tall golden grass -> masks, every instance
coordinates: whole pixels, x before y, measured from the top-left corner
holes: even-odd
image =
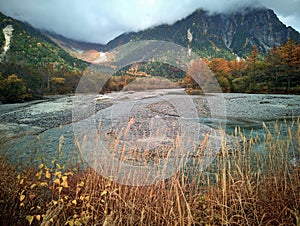
[[[295,161],[300,157],[300,124],[299,119],[290,123],[283,124],[275,123],[272,132],[264,125],[264,138],[262,142],[262,150],[254,150],[256,137],[247,138],[241,133],[237,134],[237,146],[233,153],[224,140],[220,152],[209,167],[204,171],[197,170],[197,164],[201,163],[201,155],[194,156],[188,168],[168,179],[148,186],[126,186],[115,182],[110,178],[104,178],[91,169],[78,169],[66,168],[53,161],[50,167],[42,164],[37,168],[23,167],[20,171],[20,166],[11,165],[2,157],[0,167],[0,225],[7,225],[300,225],[300,169],[299,162]],[[239,142],[242,138],[243,144]]]

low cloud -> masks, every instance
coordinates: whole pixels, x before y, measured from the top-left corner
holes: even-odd
[[[262,0],[258,1],[244,0],[180,0],[170,0],[166,1],[162,0],[129,0],[125,1],[119,0],[105,0],[101,1],[95,0],[84,1],[78,0],[51,0],[47,1],[33,0],[26,0],[26,4],[21,0],[0,0],[0,11],[12,17],[29,23],[38,28],[44,29],[61,34],[69,38],[83,41],[99,43],[106,43],[121,33],[140,30],[163,23],[172,23],[190,14],[198,8],[203,8],[212,12],[231,12],[244,7],[255,6],[265,6],[271,8],[277,12],[281,18],[291,25],[297,24],[300,19],[299,12],[296,10],[300,8],[300,0],[290,0],[282,1]]]

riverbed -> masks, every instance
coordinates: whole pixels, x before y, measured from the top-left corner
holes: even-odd
[[[97,136],[101,144],[108,145],[103,139],[119,139],[121,149],[125,144],[127,148],[140,144],[143,149],[153,150],[160,145],[170,146],[170,137],[175,137],[179,130],[187,138],[192,137],[191,150],[195,145],[200,145],[204,138],[209,134],[211,142],[210,150],[215,149],[216,155],[224,137],[229,141],[236,132],[236,128],[240,127],[246,135],[255,134],[260,135],[263,128],[263,124],[272,126],[276,120],[289,120],[300,116],[300,96],[296,95],[241,94],[234,93],[230,94],[216,93],[204,95],[186,95],[183,90],[151,90],[140,92],[123,92],[100,95],[90,95],[82,96],[74,95],[50,97],[44,100],[17,104],[0,105],[0,136],[1,154],[6,156],[7,160],[17,164],[37,165],[43,162],[50,164],[53,160],[65,165],[73,165],[77,163],[88,165],[90,159],[86,158],[81,139],[97,134],[101,131],[102,135]],[[126,137],[120,133],[125,131],[129,124],[133,132]],[[155,131],[161,131],[160,135],[155,134]],[[159,156],[163,155],[162,150]],[[174,128],[171,132],[169,128]]]

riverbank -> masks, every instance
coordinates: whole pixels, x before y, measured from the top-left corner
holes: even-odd
[[[289,161],[290,154],[299,155],[299,149],[295,148],[293,153],[287,151],[293,149],[292,145],[300,142],[300,121],[294,123],[294,127],[299,128],[297,133],[285,134],[285,138],[281,137],[284,132],[282,127],[278,127],[278,131],[274,134],[269,134],[268,130],[264,131],[265,138],[261,151],[262,155],[258,155],[253,149],[253,143],[250,142],[247,146],[241,147],[235,153],[229,154],[225,144],[220,155],[216,156],[216,161],[207,168],[205,172],[201,171],[198,166],[203,160],[201,155],[194,159],[194,164],[190,164],[188,169],[195,175],[191,178],[181,171],[170,178],[147,186],[128,186],[114,181],[115,177],[106,177],[88,168],[80,171],[73,168],[66,168],[55,161],[49,165],[41,164],[36,168],[31,165],[24,167],[20,170],[19,166],[11,165],[0,158],[1,206],[0,225],[45,225],[51,222],[62,225],[137,225],[141,224],[152,225],[299,225],[300,214],[299,209],[300,170],[299,165],[292,165]],[[289,131],[295,131],[292,127]]]
[[[274,122],[278,119],[296,117],[300,115],[300,96],[294,95],[243,94],[215,94],[186,96],[181,90],[155,90],[144,92],[121,92],[95,96],[89,98],[91,104],[85,102],[81,110],[80,105],[76,106],[76,96],[65,96],[49,98],[47,100],[16,104],[0,105],[0,125],[1,147],[2,153],[8,152],[7,157],[18,162],[28,162],[34,160],[37,165],[41,158],[50,160],[58,158],[57,151],[60,143],[64,154],[60,157],[61,163],[71,163],[80,158],[80,153],[74,142],[74,125],[72,115],[74,108],[79,110],[83,115],[83,119],[89,116],[83,114],[87,106],[92,106],[98,122],[102,119],[102,125],[104,130],[120,129],[121,125],[126,127],[131,117],[135,116],[139,121],[140,125],[139,130],[150,131],[144,125],[154,120],[157,129],[162,125],[168,129],[168,123],[178,122],[178,118],[187,118],[189,124],[186,128],[197,128],[201,140],[209,130],[217,131],[221,127],[227,126],[226,131],[232,132],[237,127],[258,128],[262,128],[262,124],[267,121]],[[220,137],[217,142],[222,142]],[[92,131],[87,128],[88,132]]]
[[[265,121],[274,120],[285,117],[300,116],[300,95],[254,94],[228,93],[220,94],[194,95],[185,98],[190,98],[194,103],[198,111],[199,117],[212,115],[220,118],[224,117],[231,118]],[[48,96],[44,99],[24,103],[10,104],[4,104],[0,105],[0,123],[7,123],[28,124],[33,126],[37,126],[45,128],[52,128],[71,123],[72,121],[72,111],[74,95],[60,95],[56,96]],[[119,93],[110,93],[96,97],[96,111],[109,107],[115,102],[125,101],[129,99],[140,99],[138,92],[123,92]],[[180,95],[174,90],[170,91],[157,91],[149,92],[143,98],[159,97],[167,93]],[[219,103],[222,97],[222,103],[225,107],[223,112],[217,112],[218,108],[215,107],[216,112],[210,112],[212,109],[208,102],[215,103]]]

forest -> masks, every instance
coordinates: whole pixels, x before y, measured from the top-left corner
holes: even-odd
[[[290,39],[280,47],[275,47],[265,56],[259,52],[255,46],[246,58],[237,58],[234,60],[228,60],[224,58],[215,58],[211,60],[206,59],[202,59],[208,66],[216,77],[223,92],[248,93],[269,93],[292,94],[300,94],[300,46],[294,41]],[[148,77],[150,76],[167,78],[188,90],[197,90],[201,89],[189,74],[194,70],[192,67],[186,73],[169,65],[157,63],[141,63],[132,65],[120,71],[108,81],[104,87],[104,91],[118,91],[123,89],[127,85],[135,79],[140,79],[140,77]]]
[[[293,40],[289,39],[286,43],[279,47],[275,47],[269,51],[268,55],[264,57],[258,52],[255,46],[254,46],[252,51],[245,60],[226,61],[225,59],[216,58],[209,62],[208,63],[209,67],[214,73],[219,82],[223,92],[259,93],[275,93],[296,94],[300,94],[300,46]]]
[[[5,64],[0,64],[0,102],[5,103],[9,103],[22,102],[37,99],[41,99],[44,95],[59,94],[66,94],[74,92],[81,77],[81,71],[70,70],[64,67],[59,70],[55,69],[54,65],[50,63],[45,67],[39,67],[37,68],[15,63],[7,63]]]
[[[203,60],[213,72],[218,81],[223,92],[254,93],[269,93],[300,94],[300,45],[290,39],[284,44],[270,50],[267,56],[263,56],[254,45],[252,52],[244,59],[237,58],[231,61],[223,58],[215,58],[211,60],[203,59]],[[14,62],[6,62],[0,64],[0,101],[3,103],[21,102],[41,98],[45,95],[74,93],[83,71],[87,72],[88,68],[82,71],[76,70],[71,70],[67,67],[61,67],[58,69],[54,63],[49,63],[44,66],[34,67]],[[157,77],[163,77],[177,83],[188,90],[202,89],[197,83],[193,80],[189,74],[192,68],[185,73],[169,65],[165,65],[160,63],[142,63],[129,66],[117,72],[104,86],[99,92],[103,92],[120,91],[131,82],[134,80],[138,80],[143,77],[151,77],[154,83]]]

